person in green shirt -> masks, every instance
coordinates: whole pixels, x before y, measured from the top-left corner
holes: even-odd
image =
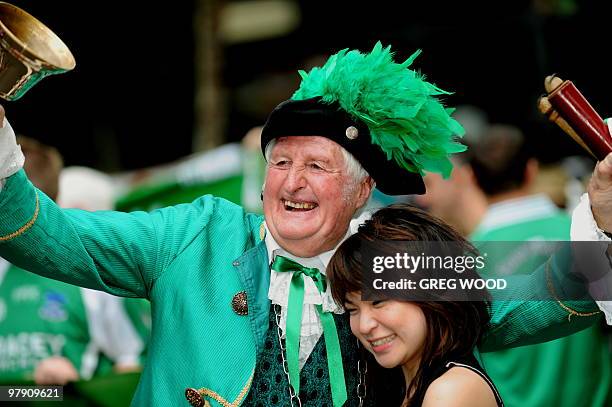
[[[544,246],[539,254],[534,241],[564,241],[570,238],[570,217],[555,206],[548,196],[532,192],[538,169],[538,163],[530,152],[522,132],[514,126],[497,124],[490,127],[479,144],[472,148],[470,164],[477,183],[486,196],[489,203],[488,209],[470,238],[478,244],[494,241],[527,243],[506,248],[504,254],[496,260],[494,275],[501,276],[530,273],[536,265],[546,261],[549,254]],[[604,406],[610,385],[612,356],[609,349],[607,338],[598,324],[572,335],[540,344],[482,354],[483,363],[488,373],[497,385],[506,405],[513,407],[557,406],[562,407],[589,406]]]

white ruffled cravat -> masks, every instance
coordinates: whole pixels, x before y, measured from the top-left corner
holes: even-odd
[[[324,294],[319,293],[311,278],[305,278],[305,287],[303,314],[300,336],[299,359],[300,370],[303,367],[319,339],[324,332],[315,305],[322,304],[323,311],[343,314],[345,310],[332,299],[329,283]],[[280,247],[266,228],[265,244],[267,248],[269,264],[271,264],[276,255],[281,255],[297,262],[304,266],[317,269],[324,274],[327,266],[337,247],[347,238],[356,232],[360,224],[370,217],[371,213],[365,213],[358,218],[352,220],[346,235],[334,249],[311,258],[301,258],[293,255]],[[285,338],[287,314],[287,306],[291,281],[293,273],[283,273],[271,270],[271,276],[268,297],[273,303],[281,306],[280,326]]]

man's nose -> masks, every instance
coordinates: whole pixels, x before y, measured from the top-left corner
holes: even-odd
[[[305,170],[305,166],[292,166],[289,170],[288,175],[286,181],[286,186],[288,190],[292,191],[296,191],[305,187],[306,185]]]

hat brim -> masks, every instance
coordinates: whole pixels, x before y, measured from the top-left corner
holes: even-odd
[[[386,155],[377,145],[372,144],[368,127],[362,122],[355,120],[336,103],[324,103],[318,97],[304,100],[289,100],[280,104],[272,111],[262,131],[261,146],[264,155],[267,144],[272,140],[280,137],[297,136],[320,136],[325,137],[335,142],[353,155],[374,180],[378,189],[385,194],[394,195],[424,194],[426,190],[421,174],[411,172],[400,166]],[[352,127],[357,128],[357,137],[351,139],[347,135],[347,128]]]

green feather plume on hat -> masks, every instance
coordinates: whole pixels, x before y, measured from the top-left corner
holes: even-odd
[[[454,140],[465,133],[460,124],[450,116],[454,109],[445,108],[439,98],[449,93],[426,81],[420,73],[408,69],[421,51],[417,51],[401,64],[394,62],[390,46],[385,48],[378,41],[369,55],[345,49],[330,57],[324,66],[314,68],[308,73],[301,71],[302,83],[291,99],[301,100],[320,96],[325,103],[337,102],[347,112],[367,125],[370,131],[373,143],[379,146],[387,154],[387,158],[395,160],[399,165],[408,170],[423,175],[425,171],[437,172],[448,178],[452,170],[452,164],[449,159],[450,154],[465,151],[466,147]]]

